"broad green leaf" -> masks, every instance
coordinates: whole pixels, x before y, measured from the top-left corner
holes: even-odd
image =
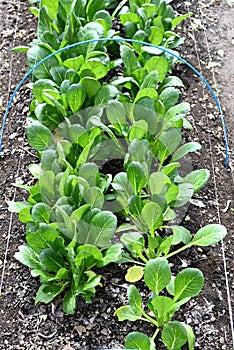
[[[33,269],[37,269],[42,270],[43,268],[43,266],[39,258],[38,254],[36,254],[33,250],[33,249],[26,245],[21,245],[18,252],[16,252],[14,256],[16,260],[17,260],[28,267],[32,268]]]
[[[73,293],[72,288],[65,296],[62,303],[63,309],[63,310],[66,314],[73,315],[75,313],[76,307],[76,297]]]
[[[27,127],[27,137],[30,145],[33,147],[38,151],[43,151],[49,147],[53,142],[53,136],[50,130],[46,127],[40,123],[36,121],[35,121]]]
[[[43,203],[37,203],[37,204],[33,206],[32,211],[32,217],[35,223],[50,223],[50,220],[51,208],[47,205]]]
[[[183,324],[178,321],[174,321],[169,323],[163,328],[162,335],[162,339],[163,343],[167,346],[168,350],[180,350],[183,345],[187,342],[187,335],[186,330],[183,325]]]
[[[29,68],[31,68],[36,64],[43,60],[49,55],[52,53],[48,50],[48,49],[40,47],[36,45],[33,45],[27,52],[28,64]],[[55,66],[59,66],[59,62],[55,56],[54,56],[40,64],[34,71],[33,74],[37,79],[51,79],[50,68]]]
[[[23,209],[28,207],[30,208],[33,206],[30,203],[26,202],[17,202],[11,201],[9,202],[8,203],[8,209],[9,211],[14,213],[18,213]]]
[[[183,321],[182,323],[183,325],[186,330],[188,342],[188,350],[194,350],[195,342],[196,340],[195,335],[191,326],[186,324]]]
[[[98,166],[94,163],[85,163],[79,167],[79,176],[85,179],[91,187],[96,185],[100,177],[99,172]]]
[[[127,274],[125,276],[126,281],[132,283],[139,281],[143,277],[144,273],[144,268],[141,266],[132,266],[127,270]]]
[[[172,30],[185,19],[190,17],[194,14],[192,13],[188,13],[183,15],[177,16],[174,18],[173,18],[171,23],[172,27],[171,28]]]
[[[81,84],[72,84],[67,91],[66,95],[68,103],[73,113],[79,111],[82,106],[84,102],[86,97],[86,93],[83,85]]]
[[[86,10],[87,18],[90,22],[92,20],[96,12],[101,10],[105,10],[105,1],[103,0],[89,0],[87,4]]]
[[[76,70],[74,71],[78,71],[81,66],[84,62],[84,57],[85,56],[81,55],[80,56],[67,59],[68,60],[63,61],[63,65],[68,68],[71,69],[69,68]]]
[[[155,258],[157,259],[152,259],[147,262],[145,266],[144,277],[145,282],[149,289],[153,291],[154,294],[158,295],[162,289],[164,289],[169,283],[171,279],[171,272],[170,267],[168,261],[164,258]]]
[[[178,189],[179,189],[178,194],[176,199],[176,203],[173,205],[176,207],[180,207],[186,204],[192,197],[194,193],[194,191],[193,186],[189,183],[182,183],[184,184],[179,184]]]
[[[129,135],[128,137],[129,141],[133,141],[135,139],[142,139],[146,136],[148,129],[148,125],[146,121],[144,120],[140,120],[136,122],[131,126],[131,127],[129,131]]]
[[[170,311],[169,313],[170,308],[174,305],[174,301],[171,298],[163,296],[156,296],[149,300],[148,305],[149,309],[153,312],[155,316],[160,328],[162,327],[163,328],[166,323],[170,320]]]
[[[138,197],[140,196],[131,196],[128,202],[129,206],[130,213],[134,216],[140,216],[142,209],[142,202],[140,198]]]
[[[66,283],[61,286],[60,284],[55,283],[52,283],[48,284],[42,284],[38,290],[36,296],[35,300],[35,304],[39,303],[37,302],[42,302],[47,304],[52,301],[55,297],[62,293],[64,289],[65,289],[67,285]]]
[[[43,265],[43,268],[48,271],[53,272],[57,272],[59,269],[64,267],[65,265],[65,263],[62,255],[58,252],[52,249],[48,248],[45,248],[40,254],[40,259]]]
[[[138,61],[136,56],[133,50],[129,47],[125,45],[121,45],[120,48],[120,53],[124,66],[125,71],[127,76],[131,76],[134,71],[138,68]]]
[[[179,96],[179,90],[172,87],[167,87],[169,88],[165,88],[159,96],[160,102],[161,100],[164,105],[166,110],[167,110],[174,106],[178,100]]]
[[[120,14],[120,19],[123,25],[124,25],[128,22],[135,23],[139,23],[139,17],[136,13],[130,12],[128,13],[126,13]]]
[[[132,309],[136,314],[136,315],[141,316],[142,314],[142,298],[138,290],[134,285],[130,285],[128,289],[128,300],[130,305]]]
[[[21,222],[25,224],[30,222],[34,222],[33,221],[31,213],[31,207],[26,207],[20,211],[18,217]]]
[[[81,79],[80,82],[85,88],[87,96],[90,98],[94,97],[98,92],[101,87],[101,83],[96,79],[92,77],[85,77]]]
[[[136,195],[140,193],[142,189],[146,184],[147,179],[145,174],[145,170],[141,163],[139,162],[134,161],[132,162],[131,162],[127,169],[127,175],[128,179],[132,186],[134,191],[135,196]]]
[[[55,200],[56,200],[55,195],[55,187],[54,189],[55,181],[55,176],[53,171],[49,171],[49,170],[41,174],[39,181],[41,193],[41,197],[42,197],[44,203],[49,205],[53,205]]]
[[[181,133],[181,131],[175,128],[172,128],[162,133],[159,138],[161,145],[157,146],[159,147],[160,160],[162,164],[170,154],[171,155],[178,147],[180,143],[182,138]]]
[[[150,27],[151,31],[149,38],[150,43],[154,44],[155,45],[160,45],[162,42],[164,34],[164,29],[162,28],[157,27],[153,26]]]
[[[90,188],[89,188],[87,192],[84,195],[83,199],[84,199],[86,203],[90,204],[90,207],[93,208],[97,208],[102,209],[104,202],[104,195],[101,189],[95,186]]]
[[[144,350],[150,350],[151,348],[150,342],[150,338],[146,335],[142,333],[138,332],[132,332],[127,335],[125,342],[125,349],[132,349],[137,350],[135,349]]]
[[[165,194],[166,190],[167,190],[168,186],[171,182],[168,176],[167,176],[161,172],[154,172],[156,173],[152,173],[149,178],[149,184],[150,190],[152,195],[157,194]]]
[[[106,76],[108,72],[108,68],[107,67],[104,63],[97,59],[90,59],[83,64],[80,69],[80,74],[82,78],[89,76],[90,76],[97,79],[98,80]]]
[[[151,71],[145,78],[142,84],[141,85],[141,89],[150,88],[156,89],[158,82],[158,73],[156,69],[155,71]]]
[[[53,80],[47,79],[40,79],[35,82],[34,81],[33,88],[33,93],[35,98],[41,103],[43,102],[43,98],[41,96],[42,92],[46,89],[54,89],[55,91],[59,91],[55,88],[57,88],[57,86]]]
[[[116,262],[120,262],[122,258],[122,251],[123,247],[121,243],[117,243],[113,245],[105,251],[104,256],[102,259],[101,266],[105,266],[111,263]]]
[[[171,76],[166,78],[165,78],[161,84],[160,83],[159,89],[159,93],[161,93],[164,88],[169,87],[184,87],[184,85],[181,79],[175,76]]]
[[[39,6],[46,6],[51,19],[56,20],[57,20],[58,8],[58,0],[41,0],[41,5]]]
[[[121,237],[121,241],[126,248],[128,250],[131,252],[132,256],[137,257],[139,257],[139,252],[142,253],[145,247],[145,243],[144,238],[139,232],[125,232]],[[131,229],[132,231],[132,226]]]
[[[192,236],[190,232],[185,227],[181,226],[174,226],[172,227],[173,231],[173,235],[172,244],[175,245],[180,244],[178,243],[183,242],[184,244],[188,244],[191,240]]]
[[[139,319],[139,316],[136,314],[135,313],[131,307],[132,306],[122,306],[115,311],[114,316],[117,316],[119,321],[123,321],[126,320],[133,321],[133,322]]]
[[[215,224],[211,224],[202,228],[196,233],[191,242],[193,245],[202,246],[208,246],[216,243],[223,239],[226,236],[227,232],[226,228],[222,225]]]
[[[153,202],[147,202],[143,208],[141,213],[142,219],[145,223],[150,231],[151,231],[161,226],[162,224],[162,209],[157,203]]]
[[[136,96],[134,101],[135,103],[142,99],[146,97],[152,99],[150,100],[156,101],[158,98],[158,94],[156,90],[154,89],[156,88],[146,88],[139,90],[139,91]]]
[[[146,62],[145,67],[145,68],[147,71],[149,73],[156,70],[158,71],[158,81],[160,82],[164,80],[168,71],[168,64],[167,60],[161,57],[152,57]]]
[[[114,234],[116,229],[117,223],[117,219],[115,215],[110,212],[106,211],[102,211],[102,212],[97,213],[91,220],[89,224],[89,231],[85,239],[85,242],[79,242],[82,243],[87,243],[100,247],[108,247],[110,244],[110,240]],[[78,237],[78,242],[79,240],[79,235]]]
[[[185,144],[178,149],[176,151],[173,155],[172,158],[172,162],[173,162],[183,157],[190,152],[194,152],[199,150],[201,149],[201,145],[199,143],[195,142],[190,142]]]
[[[126,124],[126,114],[127,112],[124,104],[118,101],[110,101],[107,106],[106,111],[107,117],[110,123],[113,125],[118,124],[121,129],[123,125]]]
[[[186,268],[178,273],[175,279],[174,284],[174,299],[175,301],[180,300],[186,298],[190,298],[198,295],[200,292],[203,286],[204,282],[204,278],[202,273],[199,269],[193,268]]]
[[[192,184],[192,185],[194,189],[194,193],[197,193],[201,188],[205,186],[205,185],[208,181],[210,177],[210,173],[209,170],[205,169],[199,169],[201,170],[196,170],[190,173],[185,177],[183,181],[186,185],[186,183]]]
[[[110,101],[113,100],[115,100],[119,94],[119,90],[115,87],[110,85],[103,85],[99,90],[97,93],[95,100],[95,105],[104,106]]]

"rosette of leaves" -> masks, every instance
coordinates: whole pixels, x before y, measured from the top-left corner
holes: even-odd
[[[203,275],[201,271],[195,268],[187,268],[181,271],[175,276],[172,275],[168,261],[163,258],[156,258],[148,261],[145,266],[144,275],[144,281],[152,294],[147,303],[147,307],[148,311],[145,311],[146,307],[144,307],[141,294],[134,285],[130,285],[128,289],[128,299],[129,305],[123,306],[115,311],[115,316],[117,316],[119,321],[123,321],[127,320],[132,322],[139,321],[143,321],[149,323],[156,328],[154,334],[150,337],[144,333],[136,332],[129,333],[125,341],[125,349],[134,349],[155,350],[155,339],[160,337],[160,339],[169,350],[180,350],[186,343],[189,350],[194,350],[195,337],[191,327],[183,322],[174,320],[174,314],[181,306],[200,293],[204,283]]]

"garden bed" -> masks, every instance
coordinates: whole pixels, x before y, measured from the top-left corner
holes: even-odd
[[[117,318],[113,316],[115,310],[126,302],[126,293],[128,285],[124,278],[128,266],[113,266],[103,273],[102,288],[98,288],[92,304],[87,305],[85,301],[79,300],[77,312],[73,317],[63,314],[59,299],[48,305],[41,304],[34,306],[35,295],[39,284],[32,278],[28,269],[23,267],[12,257],[24,240],[24,229],[13,214],[11,217],[7,211],[7,202],[13,199],[15,189],[11,184],[20,178],[26,184],[29,180],[28,165],[32,162],[33,152],[25,140],[25,126],[30,98],[30,91],[24,87],[12,109],[6,131],[4,141],[3,155],[1,159],[1,202],[0,206],[1,226],[0,262],[3,273],[2,277],[1,316],[1,349],[89,349],[122,347],[126,335],[133,330],[148,332],[147,327],[140,323],[117,322]],[[201,154],[192,156],[193,169],[206,167],[212,174],[210,181],[191,203],[186,214],[186,227],[193,227],[194,231],[207,224],[221,221],[227,228],[229,233],[224,242],[210,248],[191,249],[179,256],[175,262],[181,266],[197,267],[202,270],[205,276],[205,285],[201,294],[186,305],[178,317],[192,326],[196,335],[196,349],[215,349],[232,349],[232,336],[230,326],[230,302],[234,297],[233,274],[233,239],[231,235],[233,224],[233,187],[232,168],[225,170],[225,158],[222,125],[212,100],[199,81],[188,68],[183,65],[178,67],[177,74],[182,77],[186,87],[182,99],[192,104],[192,113],[191,122],[194,128],[193,140],[201,143],[203,147]],[[23,3],[2,3],[3,29],[1,33],[3,39],[1,85],[3,100],[2,104],[5,109],[8,92],[8,82],[11,77],[10,92],[14,88],[27,68],[22,54],[13,54],[11,66],[9,48],[16,29],[15,46],[23,44],[23,40],[31,41],[34,34],[34,21],[28,13],[27,6]],[[203,29],[203,24],[209,28],[208,35],[210,36],[223,6],[230,14],[230,9],[223,4],[216,2],[207,7],[203,8],[205,21],[199,22],[200,15],[191,20],[195,30],[197,49],[201,62],[204,75],[209,82],[213,82],[212,70],[208,69],[209,61]],[[190,20],[186,20],[180,28],[186,39],[182,54],[193,66],[198,66],[196,52],[192,36]],[[215,69],[218,75],[218,87],[221,91],[221,100],[227,111],[226,116],[231,136],[231,118],[232,104],[228,99],[231,92],[226,89],[230,86],[219,72],[223,68],[218,65]],[[229,54],[229,42],[224,39],[222,47],[217,48]],[[25,192],[17,190],[15,199],[26,200]],[[192,0],[191,9],[196,15],[198,10],[196,2]],[[180,1],[175,1],[179,12],[184,12],[187,8],[181,8]],[[214,62],[222,62],[222,54],[214,57]],[[230,297],[227,293],[226,283],[227,278],[230,285]],[[224,262],[224,255],[227,272],[225,277]],[[157,349],[164,349],[161,343]],[[231,147],[234,140],[230,137]],[[216,53],[212,44],[212,52]],[[5,71],[9,74],[7,80]],[[191,135],[184,135],[189,139]],[[143,287],[140,281],[139,288]],[[143,288],[142,292],[147,293]]]

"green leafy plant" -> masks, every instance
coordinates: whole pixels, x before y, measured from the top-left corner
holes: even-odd
[[[193,268],[187,268],[182,270],[175,276],[173,276],[167,259],[163,258],[156,258],[148,261],[145,266],[144,275],[144,281],[146,285],[150,290],[152,294],[147,303],[148,313],[144,308],[141,294],[134,285],[130,285],[128,289],[128,299],[129,305],[123,306],[116,310],[115,313],[119,321],[129,320],[133,322],[140,320],[149,323],[155,327],[156,329],[152,337],[149,337],[143,333],[133,332],[128,335],[125,341],[125,348],[150,350],[155,349],[155,340],[161,331],[161,340],[169,350],[179,349],[187,343],[189,350],[194,350],[195,338],[191,327],[182,322],[172,320],[176,311],[193,297],[197,296],[200,292],[204,283],[203,275],[200,270]],[[161,295],[165,288],[167,288],[163,295]]]

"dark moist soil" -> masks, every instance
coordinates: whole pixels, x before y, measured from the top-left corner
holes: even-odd
[[[13,257],[19,245],[24,243],[24,228],[18,221],[15,215],[11,216],[7,210],[7,201],[14,199],[14,188],[11,184],[19,180],[26,184],[31,180],[27,167],[34,159],[34,155],[24,138],[26,121],[30,100],[30,92],[26,85],[21,91],[12,109],[5,133],[3,152],[1,159],[0,178],[0,261],[2,289],[0,315],[1,322],[0,331],[0,349],[34,349],[55,350],[123,348],[124,339],[130,331],[140,331],[153,335],[151,327],[140,322],[130,323],[126,322],[118,323],[113,314],[116,308],[126,303],[127,284],[124,278],[127,267],[114,265],[103,270],[102,288],[99,288],[92,304],[86,304],[84,300],[79,300],[76,315],[67,317],[62,311],[59,299],[48,305],[41,304],[34,306],[34,298],[39,284],[37,280],[32,278],[29,270],[18,263]],[[176,315],[178,319],[191,325],[196,335],[196,350],[233,350],[230,324],[229,305],[223,259],[225,255],[226,276],[229,283],[231,303],[234,298],[233,265],[233,198],[233,174],[231,168],[225,169],[225,156],[222,125],[212,99],[197,77],[184,64],[177,67],[177,74],[181,76],[186,87],[181,100],[191,102],[192,108],[190,120],[194,128],[193,133],[185,133],[185,139],[200,142],[204,148],[185,162],[193,169],[206,168],[211,171],[211,178],[207,186],[195,196],[181,221],[194,233],[205,224],[222,222],[227,228],[229,233],[222,244],[207,248],[190,249],[171,261],[173,271],[186,267],[197,267],[203,271],[205,278],[205,285],[199,297],[193,299]],[[192,21],[194,32],[192,32],[190,20],[186,20],[179,29],[185,40],[185,44],[181,48],[182,56],[195,66],[199,66],[193,38],[195,34],[197,50],[204,76],[213,85],[213,77],[209,60],[203,26],[207,28],[207,36],[211,49],[211,63],[220,63],[215,68],[221,102],[225,109],[231,147],[233,147],[233,94],[232,90],[233,76],[233,39],[230,27],[234,21],[234,9],[230,9],[224,1],[199,2],[195,1],[188,3],[174,0],[173,4],[181,14],[187,11],[186,3],[194,14]],[[0,95],[3,113],[5,111],[9,88],[11,93],[27,69],[24,54],[10,54],[11,46],[25,45],[33,39],[35,34],[35,22],[27,9],[27,2],[2,2],[0,10],[0,47]],[[16,199],[25,200],[27,195],[24,191],[16,191]],[[145,300],[148,295],[142,284],[138,283]],[[203,19],[200,23],[199,6],[203,13]],[[164,350],[163,344],[159,343],[157,349]],[[16,30],[15,42],[12,41]],[[224,50],[224,57],[219,56],[223,54],[220,50]]]

